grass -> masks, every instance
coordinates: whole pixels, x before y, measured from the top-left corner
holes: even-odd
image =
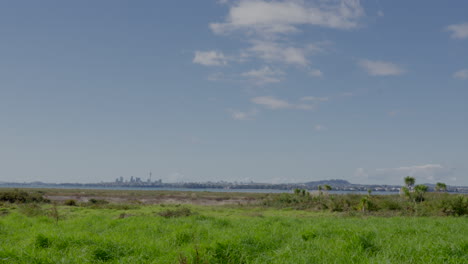
[[[188,212],[179,206],[149,206],[128,210],[102,209],[97,210],[84,207],[58,207],[61,217],[58,223],[48,215],[27,216],[15,207],[9,208],[10,213],[0,217],[0,263],[94,263],[98,262],[117,263],[468,263],[468,220],[464,217],[344,217],[340,214],[258,208],[232,208],[226,207],[184,206],[190,214],[175,214],[179,217],[165,217],[165,212]],[[45,204],[43,210],[47,212],[52,207]]]
[[[299,199],[282,195],[279,202],[270,196],[264,197],[255,205],[209,205],[171,204],[145,205],[105,203],[99,200],[73,205],[41,204],[16,204],[6,203],[0,204],[0,263],[468,263],[468,217],[436,216],[400,216],[384,217],[368,212],[357,211],[351,215],[348,211],[318,210],[312,208],[298,209],[294,203],[286,202],[287,206],[281,202]],[[370,197],[377,207],[382,204],[378,197]],[[393,198],[387,201],[395,211],[403,210],[391,202]],[[348,199],[344,197],[335,197],[334,203],[338,199]],[[315,201],[305,200],[315,206]],[[264,205],[265,201],[273,204]]]

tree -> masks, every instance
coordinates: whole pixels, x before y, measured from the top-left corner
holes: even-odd
[[[412,186],[414,186],[415,182],[415,178],[410,176],[408,176],[404,178],[405,185],[406,185],[409,190],[410,188],[411,190]]]
[[[427,192],[428,188],[426,185],[416,185],[414,189],[415,189],[416,194],[415,201],[417,202],[421,202],[425,200],[424,195]]]
[[[435,190],[439,192],[442,191],[446,191],[447,189],[447,188],[446,184],[441,182],[437,182],[435,188]]]
[[[324,188],[327,192],[328,191],[332,190],[332,187],[330,185],[326,184],[325,186],[324,184]]]
[[[297,195],[299,195],[301,191],[300,189],[296,188],[294,190],[294,194]]]

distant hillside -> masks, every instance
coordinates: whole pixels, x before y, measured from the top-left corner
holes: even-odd
[[[314,181],[303,183],[307,186],[311,187],[321,185],[329,185],[333,187],[342,187],[352,185],[351,183],[345,180],[337,179],[332,179],[330,180],[326,180]]]

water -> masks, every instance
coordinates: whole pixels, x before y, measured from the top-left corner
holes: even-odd
[[[0,188],[42,188],[65,189],[80,189],[103,190],[140,190],[163,191],[202,192],[223,192],[232,193],[236,192],[241,193],[292,193],[292,190],[264,189],[228,189],[206,188],[182,188],[160,187],[126,187],[110,186],[112,187],[104,186],[80,186],[58,185],[38,185],[30,184],[32,185],[12,184],[0,184]],[[331,194],[367,194],[367,191],[336,191],[332,190],[327,192]],[[391,192],[373,191],[372,194],[381,195],[385,195],[398,194],[398,192]],[[314,192],[314,190],[310,190],[310,192]]]

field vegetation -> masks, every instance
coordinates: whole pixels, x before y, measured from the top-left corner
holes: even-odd
[[[75,190],[0,190],[0,263],[468,263],[468,196],[443,193],[424,193],[421,200],[415,191],[408,195],[331,195],[325,188],[314,194],[304,190],[283,194],[201,193]],[[166,197],[166,201],[158,198],[158,203],[147,203],[152,195]]]

